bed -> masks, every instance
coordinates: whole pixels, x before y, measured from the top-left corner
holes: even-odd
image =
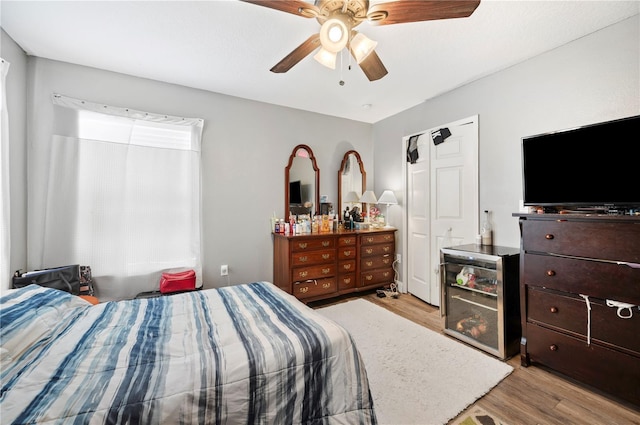
[[[1,373],[0,408],[2,423],[153,424],[376,424],[376,419],[365,369],[359,353],[347,331],[332,321],[323,317],[270,283],[257,282],[248,284],[161,297],[102,303],[95,306],[71,294],[34,285],[10,291],[0,299],[0,347]]]

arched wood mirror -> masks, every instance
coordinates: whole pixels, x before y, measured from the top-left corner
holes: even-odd
[[[347,205],[351,209],[354,205],[361,208],[361,204],[356,201],[354,196],[360,197],[366,189],[366,173],[360,156],[358,152],[354,150],[350,150],[345,153],[338,174],[338,209],[341,218]]]
[[[313,152],[309,146],[301,144],[295,147],[290,155],[288,163],[285,169],[285,206],[283,218],[287,219],[290,212],[295,215],[312,213],[316,214],[319,210],[320,174]]]

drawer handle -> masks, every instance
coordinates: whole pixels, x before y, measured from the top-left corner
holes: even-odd
[[[553,270],[547,270],[546,273],[547,276],[551,277],[556,275],[556,272]]]
[[[371,275],[366,275],[365,278],[365,280],[369,281],[372,280],[373,276]]]
[[[344,278],[343,281],[346,285],[347,284],[351,283],[351,278]]]
[[[323,283],[322,287],[325,289],[327,289],[331,288],[331,283],[329,282],[327,283]]]
[[[366,248],[366,253],[369,254],[373,253],[373,249],[372,248],[368,248],[367,250]]]
[[[328,254],[324,254],[323,253],[322,258],[326,260],[327,259],[330,257],[330,254],[326,253]]]
[[[351,256],[351,252],[350,250],[348,251],[344,251],[344,256],[347,257]]]
[[[554,306],[550,307],[550,312],[552,313],[556,313],[558,312],[558,308]]]
[[[546,234],[545,237],[545,239],[550,240],[554,239],[554,235],[552,234]]]
[[[307,248],[307,243],[299,243],[299,247],[300,249],[304,249]]]
[[[310,287],[300,287],[299,290],[300,293],[304,293],[308,292],[309,288]]]
[[[302,279],[303,278],[307,277],[308,273],[308,271],[301,271],[300,273],[299,271],[299,275]]]
[[[373,237],[368,237],[367,240],[370,244],[372,242],[374,241]]]
[[[384,252],[389,252],[390,248],[391,247],[386,246],[388,247],[385,247],[383,248]]]
[[[371,261],[367,261],[364,263],[368,266],[372,266],[373,262]]]
[[[383,261],[384,264],[389,264],[390,260],[389,258],[384,258]]]
[[[348,239],[344,239],[344,243],[347,244],[351,244],[351,240],[349,237]]]
[[[303,257],[299,257],[299,261],[301,262],[305,262],[308,261],[308,257],[306,256],[301,256]]]
[[[392,236],[390,235],[385,235],[384,237],[387,241],[390,240],[391,240]]]
[[[329,271],[332,269],[328,268],[323,268],[322,271],[323,274],[327,274],[331,272]]]
[[[558,346],[555,344],[553,344],[549,346],[550,351],[556,351],[558,350]]]
[[[330,245],[330,241],[323,241],[322,244],[323,247],[328,247]]]
[[[383,275],[384,277],[388,277],[390,274],[390,272],[384,272]]]
[[[351,264],[344,264],[343,267],[344,270],[350,270],[351,268]]]

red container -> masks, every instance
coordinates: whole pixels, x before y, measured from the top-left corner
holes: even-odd
[[[195,290],[196,275],[194,270],[187,270],[187,271],[176,273],[163,273],[160,282],[160,292],[164,294],[169,293],[186,291]]]

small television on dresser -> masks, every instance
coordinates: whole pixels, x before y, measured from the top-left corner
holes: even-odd
[[[293,181],[289,183],[289,205],[297,205],[302,204],[302,188],[301,181],[297,180],[298,181]]]
[[[626,211],[640,208],[640,156],[636,153],[640,143],[640,115],[580,127],[522,137],[523,193],[524,205],[583,211]]]

